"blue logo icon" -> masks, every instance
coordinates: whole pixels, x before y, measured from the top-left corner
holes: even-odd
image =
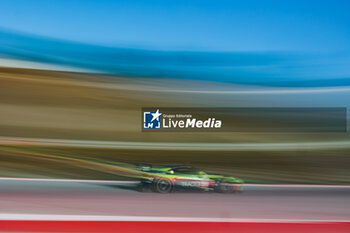
[[[144,111],[143,114],[143,128],[146,129],[157,129],[161,128],[161,114],[163,114],[159,112],[159,108],[157,111],[152,111],[154,112],[148,111]]]

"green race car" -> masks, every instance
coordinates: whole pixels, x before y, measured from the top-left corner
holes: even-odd
[[[177,189],[198,189],[206,191],[214,191],[224,193],[230,193],[242,191],[243,180],[237,178],[224,175],[207,173],[203,171],[197,169],[191,166],[179,165],[158,166],[144,165],[139,165],[137,169],[143,173],[140,184],[142,189],[150,189],[155,192],[162,193],[169,193]]]

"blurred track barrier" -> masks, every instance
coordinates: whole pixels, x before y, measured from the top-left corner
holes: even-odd
[[[133,142],[111,141],[80,140],[52,139],[26,138],[8,137],[0,137],[0,145],[6,145],[43,146],[66,147],[95,148],[122,149],[149,150],[179,150],[179,149],[187,151],[264,151],[262,150],[270,151],[293,150],[320,149],[346,149],[350,148],[350,140],[328,141],[291,142],[282,143],[204,143],[200,143],[152,142]]]
[[[71,215],[42,215],[20,214],[0,214],[0,232],[87,232],[122,232],[127,233],[146,232],[159,233],[164,232],[173,233],[182,232],[201,233],[218,232],[259,233],[264,232],[275,233],[317,233],[345,233],[350,232],[350,220],[344,220],[331,221],[323,220],[269,219],[246,219],[212,218],[183,218],[161,217],[107,216]]]
[[[40,182],[57,182],[80,183],[103,184],[113,184],[117,185],[122,184],[138,184],[139,182],[140,181],[135,181],[113,180],[103,180],[81,179],[66,179],[44,178],[31,178],[11,177],[0,177],[0,181],[26,181],[31,182],[29,181]],[[327,185],[307,184],[243,184],[244,187],[260,188],[311,188],[309,189],[316,188],[345,188],[350,189],[350,185]]]

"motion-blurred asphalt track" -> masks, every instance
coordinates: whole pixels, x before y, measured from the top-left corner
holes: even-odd
[[[0,180],[0,197],[1,215],[12,214],[37,214],[48,215],[52,214],[117,216],[128,216],[161,217],[195,218],[248,219],[262,220],[266,219],[285,220],[311,220],[350,221],[350,186],[300,186],[258,185],[246,186],[244,193],[236,194],[196,193],[178,192],[166,195],[147,192],[143,193],[135,190],[136,183],[129,182],[76,182],[68,180],[61,181],[25,180],[6,180]]]

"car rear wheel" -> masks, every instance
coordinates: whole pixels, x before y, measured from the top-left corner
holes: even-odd
[[[228,183],[222,182],[221,184],[221,182],[217,184],[215,188],[215,191],[222,193],[232,193],[239,192],[240,188],[240,185],[235,183]]]
[[[171,181],[167,179],[158,179],[154,181],[153,188],[155,192],[162,193],[168,193],[172,192],[173,189],[173,185]]]

